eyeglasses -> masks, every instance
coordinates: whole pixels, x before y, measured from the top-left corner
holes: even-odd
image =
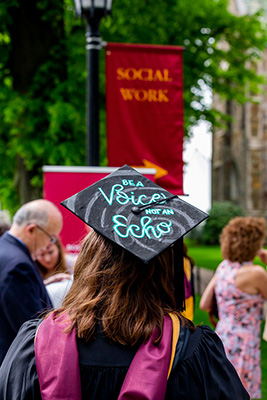
[[[55,244],[57,240],[57,237],[54,235],[50,235],[45,229],[40,226],[36,224],[36,227],[49,237],[50,241],[51,244]]]

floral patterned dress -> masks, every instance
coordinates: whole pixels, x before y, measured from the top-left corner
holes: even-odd
[[[225,260],[218,266],[215,277],[215,291],[218,307],[219,317],[219,321],[216,327],[216,332],[223,342],[227,356],[234,366],[238,373],[241,379],[243,384],[253,399],[257,399],[261,398],[260,333],[260,327],[263,303],[263,297],[259,294],[252,295],[244,292],[237,288],[235,284],[235,277],[237,272],[245,263],[232,262]]]

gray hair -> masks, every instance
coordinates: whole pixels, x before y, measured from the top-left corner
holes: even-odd
[[[49,214],[47,210],[46,209],[34,206],[30,203],[23,205],[15,214],[13,219],[13,223],[19,226],[25,225],[28,223],[34,223],[39,224],[45,226],[48,224]]]

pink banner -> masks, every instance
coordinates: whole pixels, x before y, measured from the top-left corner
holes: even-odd
[[[67,252],[76,254],[80,252],[82,238],[83,239],[89,231],[89,227],[60,204],[60,202],[80,191],[84,189],[103,178],[115,170],[117,168],[101,167],[76,167],[54,166],[43,166],[44,178],[44,198],[54,203],[60,210],[63,216],[63,228],[60,235],[63,244]],[[147,168],[137,170],[154,182],[155,169]]]

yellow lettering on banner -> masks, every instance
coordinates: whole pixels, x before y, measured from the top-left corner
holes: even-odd
[[[129,100],[133,100],[133,95],[134,89],[122,88],[121,87],[120,91],[124,100],[126,101]]]
[[[158,92],[158,101],[161,102],[169,102],[169,100],[167,96],[166,95],[168,92],[168,90],[163,90],[159,89]]]
[[[151,76],[153,76],[152,73],[153,75],[153,70],[151,69],[146,68],[142,68],[138,70],[138,76],[137,74],[138,79],[145,81],[149,81],[151,80]]]
[[[117,71],[117,79],[119,80],[124,79],[124,68],[118,68]]]
[[[135,95],[135,99],[138,101],[142,101],[142,102],[147,100],[148,96],[148,91],[143,89],[139,89],[134,91]]]
[[[132,81],[136,80],[145,81],[152,81],[169,82],[173,79],[169,77],[169,70],[167,69],[160,70],[158,69],[154,70],[151,68],[142,68],[138,69],[134,68],[125,68],[127,69],[120,67],[122,68],[117,68],[117,79],[120,80],[127,79],[125,80]]]
[[[143,102],[147,101],[152,102],[169,102],[169,100],[167,96],[168,92],[168,90],[164,89],[158,89],[160,90],[152,89],[143,89],[125,88],[121,88],[120,91],[124,101],[130,101],[135,100],[139,102]]]
[[[138,71],[134,68],[129,68],[126,70],[128,78],[126,79],[131,80],[136,80],[137,78]]]
[[[163,81],[163,77],[161,72],[160,70],[156,70],[154,76],[154,80],[153,78],[154,82],[156,80]]]
[[[149,89],[148,92],[148,101],[151,102],[156,102],[158,101],[157,97],[157,93],[158,91],[154,89]]]
[[[164,79],[163,80],[167,82],[168,80],[169,82],[173,80],[173,79],[169,77],[169,71],[168,69],[164,69],[163,71],[163,75]]]

